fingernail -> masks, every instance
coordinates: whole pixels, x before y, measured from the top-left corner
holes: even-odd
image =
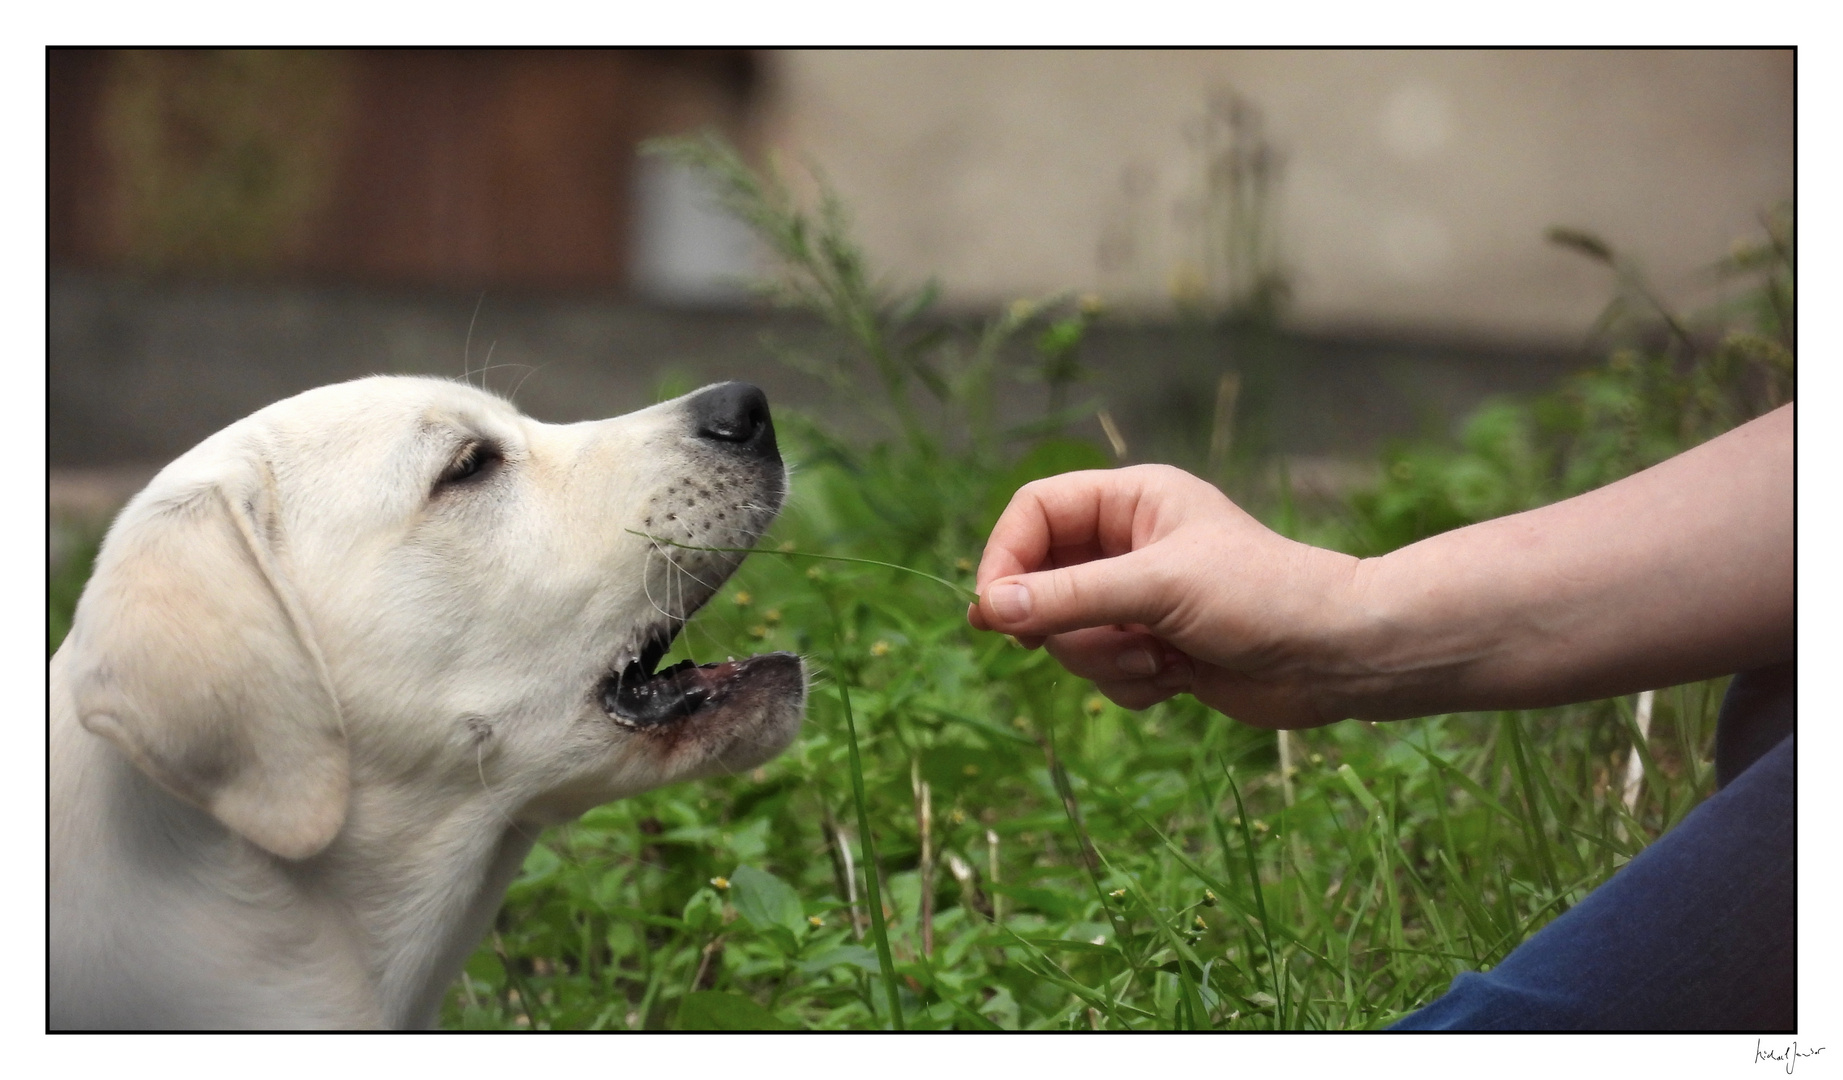
[[[1006,622],[1016,622],[1028,618],[1032,606],[1028,590],[1024,585],[1013,583],[995,586],[989,589],[987,594],[989,606],[998,617]]]
[[[1132,649],[1121,654],[1117,661],[1119,669],[1125,674],[1142,677],[1156,674],[1159,668],[1158,658],[1146,649]]]
[[[1163,667],[1155,679],[1155,685],[1161,689],[1179,691],[1188,690],[1194,678],[1194,672],[1187,658],[1179,657]]]

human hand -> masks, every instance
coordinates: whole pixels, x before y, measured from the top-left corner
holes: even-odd
[[[981,601],[967,612],[973,627],[1011,634],[1028,647],[1043,646],[1072,673],[1093,680],[1104,694],[1126,708],[1141,709],[1185,691],[1234,718],[1259,726],[1289,728],[1323,725],[1345,717],[1320,677],[1338,664],[1332,644],[1358,560],[1288,540],[1267,529],[1205,481],[1169,466],[1149,465],[1113,470],[1069,473],[1021,487],[994,527],[976,576]]]

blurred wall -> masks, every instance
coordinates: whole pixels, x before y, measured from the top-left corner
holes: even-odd
[[[617,289],[626,283],[634,240],[636,148],[645,137],[711,126],[747,144],[758,75],[756,57],[746,50],[118,50],[54,49],[49,51],[49,254],[53,267],[242,278],[315,278],[383,284]]]
[[[1737,237],[1754,233],[1761,208],[1792,196],[1794,76],[1790,50],[1634,51],[798,51],[774,54],[774,143],[820,165],[848,202],[877,261],[907,278],[939,273],[952,300],[969,306],[1069,288],[1095,290],[1117,305],[1154,311],[1235,286],[1209,233],[1239,227],[1243,243],[1272,244],[1271,263],[1292,283],[1294,323],[1316,329],[1386,329],[1495,337],[1579,338],[1609,296],[1606,271],[1542,242],[1548,225],[1585,227],[1641,260],[1667,294],[1684,297]],[[1250,221],[1228,224],[1250,201],[1224,178],[1224,139],[1240,135],[1242,152],[1266,154],[1265,203]],[[1238,133],[1222,132],[1233,110],[1244,112]]]
[[[748,247],[706,214],[685,176],[635,157],[643,137],[715,125],[745,146],[819,164],[850,204],[876,269],[913,282],[938,272],[953,304],[970,307],[1063,289],[1096,290],[1124,314],[1170,315],[1177,303],[1216,311],[1253,289],[1292,324],[1262,360],[1214,319],[1105,319],[1084,353],[1136,451],[1176,461],[1207,427],[1222,372],[1240,372],[1243,443],[1290,454],[1361,457],[1378,439],[1436,428],[1490,393],[1539,388],[1576,361],[1585,330],[1611,293],[1607,270],[1541,241],[1554,222],[1593,229],[1645,260],[1667,291],[1683,292],[1768,201],[1790,195],[1792,66],[1789,52],[752,52],[737,50],[56,50],[49,60],[50,259],[48,416],[54,465],[168,458],[221,425],[290,392],[371,371],[458,373],[492,363],[491,378],[550,420],[602,415],[647,403],[661,382],[756,377],[785,402],[816,404],[809,387],[777,370],[758,337],[791,329],[715,286],[749,267]],[[1032,416],[1031,387],[1005,404]]]
[[[54,50],[50,50],[50,256],[54,268],[437,285],[637,292],[680,302],[733,302],[725,280],[752,269],[748,249],[703,212],[691,180],[635,156],[644,137],[714,126],[747,146],[818,165],[847,199],[875,264],[909,281],[939,274],[950,302],[967,308],[1068,289],[1097,292],[1118,308],[1158,315],[1179,304],[1280,310],[1304,330],[1512,338],[1578,338],[1609,295],[1606,271],[1542,242],[1551,224],[1589,229],[1643,262],[1665,294],[1688,299],[1703,268],[1793,188],[1793,57],[1789,50],[860,51],[611,50]]]

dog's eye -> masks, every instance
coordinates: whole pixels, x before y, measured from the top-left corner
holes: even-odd
[[[491,443],[476,441],[468,444],[450,463],[438,478],[436,488],[467,481],[485,475],[503,460],[503,454],[497,446]]]

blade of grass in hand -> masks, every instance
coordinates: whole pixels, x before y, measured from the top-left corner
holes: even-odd
[[[686,550],[725,553],[776,555],[869,565],[903,572],[927,579],[954,591],[961,598],[972,604],[979,601],[978,593],[959,584],[926,572],[898,564],[866,558],[788,550],[735,547],[718,547],[687,544],[629,529],[629,533],[646,539],[656,544],[666,545]]]

